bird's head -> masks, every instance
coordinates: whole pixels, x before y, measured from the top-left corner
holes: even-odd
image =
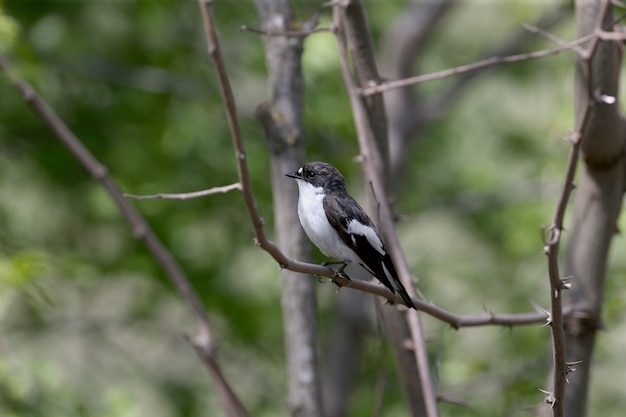
[[[287,173],[286,176],[303,182],[308,183],[317,188],[320,187],[327,191],[330,190],[345,190],[345,179],[341,173],[336,168],[329,164],[324,162],[311,162],[301,167],[296,171],[291,173]]]

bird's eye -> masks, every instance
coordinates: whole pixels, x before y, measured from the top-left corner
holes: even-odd
[[[308,171],[307,170],[306,175],[308,179],[313,179],[316,175],[316,173],[312,171]]]

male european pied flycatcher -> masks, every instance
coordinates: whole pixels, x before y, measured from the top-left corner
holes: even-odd
[[[322,162],[313,162],[303,166],[296,171],[285,175],[297,180],[299,190],[298,213],[301,224],[308,237],[321,251],[324,255],[341,259],[344,264],[340,271],[349,263],[354,262],[358,263],[372,274],[395,294],[397,290],[407,307],[416,308],[401,282],[391,258],[378,234],[372,221],[358,203],[346,192],[344,176],[332,165]]]

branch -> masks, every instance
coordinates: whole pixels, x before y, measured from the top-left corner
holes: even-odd
[[[224,377],[222,370],[215,357],[216,347],[208,317],[200,299],[182,270],[172,255],[165,247],[144,219],[124,197],[116,182],[109,174],[107,168],[94,157],[79,139],[28,83],[20,78],[14,73],[8,59],[0,53],[0,69],[9,75],[13,85],[35,112],[90,175],[101,184],[114,202],[132,230],[134,237],[143,241],[152,255],[188,305],[196,319],[197,330],[193,338],[189,338],[196,352],[210,372],[219,394],[222,405],[230,417],[244,417],[248,415],[239,399]]]
[[[262,30],[251,27],[247,25],[240,25],[240,31],[245,32],[249,32],[266,36],[275,37],[297,37],[295,38],[306,37],[315,33],[328,32],[332,29],[323,27],[321,28],[316,28],[307,30],[291,31],[276,31]]]
[[[536,59],[558,54],[564,51],[571,50],[577,46],[589,41],[593,35],[589,35],[576,40],[565,45],[550,49],[503,57],[493,57],[473,63],[431,73],[393,81],[388,81],[378,85],[369,86],[365,88],[361,89],[361,95],[366,96],[380,93],[394,89],[406,87],[416,84],[450,77],[459,74],[498,65]]]
[[[217,34],[211,8],[211,0],[198,0],[202,14],[206,37],[208,44],[208,52],[212,59],[215,67],[228,122],[235,151],[239,181],[246,208],[255,233],[256,239],[260,247],[271,253],[280,253],[280,259],[275,258],[282,266],[289,263],[287,259],[272,242],[268,240],[264,232],[263,221],[258,211],[255,198],[252,190],[245,148],[242,137],[236,110],[235,100],[230,85],[221,53]]]
[[[578,135],[572,141],[563,185],[557,205],[552,223],[549,229],[549,238],[545,243],[544,252],[547,256],[550,285],[551,313],[549,323],[551,327],[553,350],[554,380],[554,392],[546,394],[546,402],[551,404],[554,417],[563,417],[563,401],[566,372],[564,335],[563,322],[564,324],[561,291],[566,288],[559,272],[558,258],[564,215],[573,188],[573,182],[578,160],[580,147],[580,141]]]
[[[609,8],[608,0],[603,0],[598,12],[594,33],[590,37],[590,42],[586,50],[576,50],[583,65],[583,75],[587,89],[584,104],[581,108],[583,113],[577,119],[575,131],[572,137],[572,145],[570,149],[564,182],[549,231],[549,235],[544,247],[544,251],[547,256],[550,287],[551,309],[551,323],[554,375],[554,383],[553,392],[546,392],[546,400],[552,407],[553,416],[560,417],[564,416],[564,397],[567,374],[571,372],[571,366],[566,362],[565,351],[564,322],[562,304],[562,291],[569,288],[568,278],[562,278],[559,269],[559,251],[565,213],[572,190],[583,136],[591,119],[591,114],[595,101],[592,76],[592,59],[600,43],[599,33],[605,16]]]
[[[400,278],[410,296],[414,298],[416,292],[397,236],[383,181],[389,179],[387,127],[384,105],[380,96],[364,101],[359,94],[348,63],[350,57],[354,63],[355,77],[361,86],[371,82],[378,82],[379,78],[373,53],[373,49],[361,1],[350,1],[346,4],[335,3],[333,7],[333,27],[339,50],[339,57],[345,85],[348,91],[356,129],[364,169],[378,203],[380,214],[381,227]],[[414,369],[405,369],[402,376],[410,410],[413,415],[438,416],[437,399],[431,377],[427,351],[418,311],[410,309],[406,315],[413,349]],[[410,389],[420,389],[421,396],[411,396]],[[400,351],[395,354],[400,358],[406,356]],[[394,319],[390,317],[392,325]]]
[[[226,193],[235,190],[242,190],[241,184],[238,182],[226,186],[214,187],[210,189],[187,193],[175,193],[171,194],[165,193],[161,193],[153,195],[137,195],[125,193],[123,197],[140,200],[157,199],[169,199],[184,200],[206,196],[221,193]]]
[[[524,28],[528,31],[539,35],[543,37],[564,48],[569,49],[577,53],[578,55],[583,56],[587,53],[584,48],[578,45],[571,43],[569,43],[550,33],[544,30],[537,26],[529,24],[523,24]],[[587,40],[591,39],[591,36],[586,36]]]

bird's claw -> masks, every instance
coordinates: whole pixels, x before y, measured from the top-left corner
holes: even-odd
[[[350,264],[350,260],[343,260],[341,261],[324,261],[321,265],[331,270],[333,274],[332,282],[339,287],[346,286],[350,285],[351,278],[344,272],[344,269]],[[342,284],[338,282],[336,278],[340,278],[348,282],[346,284]],[[330,265],[340,265],[340,268],[335,268]]]

